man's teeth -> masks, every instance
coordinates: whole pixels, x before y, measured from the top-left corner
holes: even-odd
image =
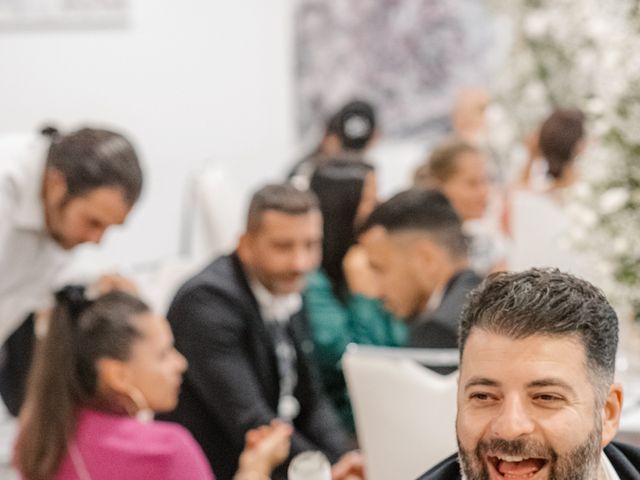
[[[525,459],[524,457],[516,456],[498,456],[497,458],[503,461],[512,463],[513,462],[520,462],[524,460]]]

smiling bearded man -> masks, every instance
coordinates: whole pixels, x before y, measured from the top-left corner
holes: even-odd
[[[618,324],[616,314],[600,291],[587,282],[554,269],[534,269],[525,272],[493,274],[471,295],[462,316],[460,334],[460,369],[456,426],[459,452],[424,474],[420,480],[450,479],[481,480],[623,480],[640,478],[640,449],[612,442],[617,431],[622,403],[622,387],[613,382],[618,334]]]

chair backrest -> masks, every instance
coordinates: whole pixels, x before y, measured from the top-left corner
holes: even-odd
[[[455,429],[457,372],[444,376],[438,374],[421,365],[440,366],[456,366],[458,355],[457,350],[396,349],[381,347],[350,346],[343,358],[343,367],[355,416],[358,439],[364,455],[368,480],[412,480],[443,459],[456,451]]]
[[[205,166],[193,174],[187,186],[182,231],[181,252],[198,261],[204,259],[211,259],[218,255],[230,252],[234,247],[242,230],[244,200],[237,183],[230,173],[230,168],[222,162],[208,162]]]

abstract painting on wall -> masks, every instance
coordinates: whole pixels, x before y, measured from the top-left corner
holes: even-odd
[[[130,0],[0,0],[0,29],[59,28],[116,27],[127,26],[130,7]]]
[[[429,136],[447,129],[448,116],[455,91],[460,87],[485,85],[495,66],[496,34],[496,20],[482,0],[297,0],[295,15],[296,79],[299,135],[303,138],[319,128],[328,115],[343,103],[354,98],[361,98],[372,102],[378,110],[385,135],[398,138]]]

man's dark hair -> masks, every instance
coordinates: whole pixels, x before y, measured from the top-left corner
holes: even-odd
[[[48,127],[42,130],[43,134],[51,138],[51,144],[47,156],[46,167],[54,169],[61,173],[65,178],[69,198],[82,196],[99,187],[120,188],[128,205],[133,205],[139,197],[142,187],[142,172],[135,150],[129,141],[122,135],[106,130],[85,128],[66,134],[61,134],[54,128]]]
[[[360,234],[376,226],[381,226],[390,233],[409,231],[425,232],[454,257],[461,258],[467,257],[468,241],[462,230],[461,220],[445,195],[437,190],[412,189],[397,194],[377,207],[371,214],[360,230]]]
[[[538,335],[552,337],[576,335],[584,345],[587,359],[587,368],[600,392],[606,391],[613,380],[618,337],[618,324],[617,315],[601,291],[588,282],[556,269],[532,269],[523,272],[513,273],[504,272],[491,275],[475,290],[471,292],[462,314],[459,337],[459,349],[462,358],[466,341],[473,329],[479,329],[517,339]]]
[[[254,193],[249,206],[247,221],[247,231],[255,231],[260,228],[263,214],[268,211],[271,210],[291,215],[302,215],[308,213],[313,210],[319,210],[319,205],[316,195],[310,191],[302,191],[297,189],[289,184],[271,184],[263,187]]]

